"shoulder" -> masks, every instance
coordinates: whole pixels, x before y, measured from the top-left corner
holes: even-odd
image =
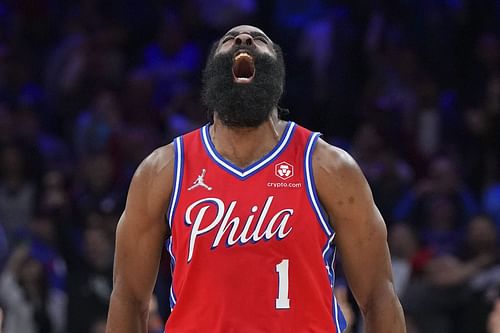
[[[330,206],[332,202],[336,202],[341,203],[346,202],[352,202],[356,197],[365,199],[357,203],[363,202],[367,204],[372,200],[372,194],[366,179],[357,163],[351,155],[342,149],[329,144],[320,138],[312,155],[312,167],[316,188],[320,199],[324,205]]]
[[[313,165],[312,166],[317,193],[320,201],[328,214],[335,229],[339,232],[344,229],[343,225],[348,224],[352,227],[360,221],[383,221],[373,201],[373,196],[367,181],[360,168],[352,156],[345,151],[337,147],[330,145],[322,140],[317,145],[312,158]]]
[[[124,213],[121,220],[130,222],[121,224],[129,224],[136,225],[137,228],[148,228],[152,226],[158,227],[162,225],[162,217],[165,213],[169,203],[172,190],[173,179],[174,149],[172,144],[170,144],[156,149],[140,163],[132,178],[128,192]]]
[[[163,204],[168,202],[172,188],[174,171],[174,147],[172,143],[156,149],[141,162],[134,174],[130,185],[129,196],[136,199]]]
[[[145,158],[138,167],[134,175],[134,178],[142,178],[140,179],[153,178],[173,172],[174,158],[174,149],[173,142],[156,149]]]
[[[332,180],[336,180],[340,181],[361,176],[362,174],[358,164],[350,154],[344,150],[335,146],[329,144],[320,138],[316,146],[312,156],[312,164],[314,173],[321,177],[328,177]]]

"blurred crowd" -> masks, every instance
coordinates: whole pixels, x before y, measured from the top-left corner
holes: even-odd
[[[290,109],[290,119],[324,134],[326,140],[347,150],[356,158],[373,189],[375,200],[387,223],[396,290],[403,303],[410,333],[485,332],[500,316],[487,318],[500,294],[499,234],[500,230],[500,0],[382,0],[378,1],[346,0],[194,0],[174,1],[146,0],[0,0],[0,306],[4,314],[4,333],[103,333],[112,285],[112,266],[115,228],[124,205],[129,181],[137,165],[155,148],[207,122],[206,111],[200,103],[200,77],[210,45],[230,27],[244,23],[258,25],[283,48],[287,69],[287,87],[280,106]],[[165,255],[150,313],[149,332],[159,333],[168,314],[169,264]],[[350,320],[350,333],[362,329],[360,316],[340,274],[337,294]]]

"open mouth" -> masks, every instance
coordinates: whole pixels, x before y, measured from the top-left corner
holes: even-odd
[[[251,83],[255,75],[255,70],[254,61],[251,55],[245,52],[241,52],[236,55],[233,60],[233,65],[232,70],[233,74],[234,82],[239,83]]]

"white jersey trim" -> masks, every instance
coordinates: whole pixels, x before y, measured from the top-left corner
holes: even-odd
[[[336,257],[336,246],[333,244],[336,234],[329,222],[328,216],[324,211],[318,198],[312,167],[312,154],[316,144],[321,134],[316,132],[311,134],[306,146],[304,162],[305,184],[306,182],[307,195],[311,205],[317,217],[317,221],[321,226],[328,238],[322,253],[326,271],[332,288],[332,314],[337,333],[341,333],[347,327],[341,310],[338,305],[334,294],[335,276],[335,272],[334,265]]]
[[[209,128],[209,124],[205,125],[201,130],[202,142],[209,156],[214,162],[227,171],[241,179],[245,179],[258,171],[267,165],[273,160],[282,152],[284,151],[290,141],[296,125],[294,122],[289,122],[280,140],[274,149],[266,156],[262,159],[243,169],[236,166],[222,157],[216,150],[210,138]]]
[[[312,170],[312,153],[319,137],[322,134],[315,132],[317,133],[312,133],[307,144],[306,149],[305,155],[304,164],[305,179],[308,197],[311,204],[323,229],[328,237],[331,237],[334,232],[328,221],[328,218],[321,208],[321,205],[318,198]]]
[[[173,274],[175,266],[176,259],[173,250],[172,246],[173,242],[172,229],[172,224],[176,207],[179,199],[180,188],[182,183],[183,169],[183,146],[182,137],[178,137],[173,141],[174,149],[174,163],[173,186],[169,206],[167,213],[169,227],[170,229],[171,235],[167,241],[167,250],[171,257],[171,265],[172,283],[170,289],[170,304],[172,310],[177,302],[175,293],[173,289]]]

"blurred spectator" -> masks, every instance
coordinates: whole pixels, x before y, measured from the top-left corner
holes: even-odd
[[[434,255],[425,263],[422,279],[414,282],[410,287],[405,300],[407,310],[414,318],[417,326],[424,332],[448,333],[457,331],[467,333],[486,331],[485,324],[490,301],[487,297],[490,287],[498,284],[500,280],[500,258],[496,234],[491,220],[483,216],[478,216],[471,221],[468,227],[467,237],[463,251],[457,255]]]
[[[489,216],[483,215],[478,215],[470,222],[461,258],[466,261],[472,258],[482,258],[483,261],[489,262],[479,273],[475,274],[468,284],[469,295],[463,307],[464,317],[468,320],[463,320],[462,327],[465,332],[477,332],[478,328],[486,330],[486,323],[488,314],[491,309],[491,305],[494,300],[492,295],[498,295],[500,287],[500,249],[498,245],[499,238],[496,232],[495,225]]]
[[[172,98],[180,94],[184,94],[192,89],[193,79],[199,77],[199,73],[201,64],[201,52],[198,46],[193,41],[189,40],[183,23],[176,12],[170,11],[165,14],[164,20],[159,30],[156,41],[147,46],[144,51],[144,67],[148,70],[155,81],[156,87],[154,98],[155,105],[160,106],[167,102]],[[214,6],[212,1],[210,7]]]
[[[126,61],[123,49],[126,35],[125,28],[116,21],[111,18],[107,18],[100,22],[96,28],[92,33],[90,43],[91,52],[89,52],[87,77],[92,88],[97,88],[97,92],[104,87],[116,87],[120,85],[125,76],[125,69]]]
[[[78,333],[86,333],[90,331],[91,325],[95,324],[97,320],[106,317],[112,288],[112,278],[113,246],[108,236],[103,229],[95,226],[87,228],[84,232],[83,256],[79,265],[74,266],[69,272],[68,281],[68,294],[69,298],[68,311],[68,331]]]
[[[35,201],[35,185],[32,183],[27,174],[27,161],[23,150],[18,146],[10,145],[4,147],[0,152],[0,220],[3,224],[8,235],[9,239],[15,239],[21,232],[25,231],[27,225],[31,222]]]
[[[42,265],[46,282],[50,291],[51,301],[51,306],[49,310],[51,314],[53,329],[58,332],[64,332],[66,325],[66,311],[67,305],[66,282],[67,274],[66,265],[58,249],[57,231],[54,218],[48,214],[38,213],[30,225],[30,253],[32,258],[36,260]]]
[[[389,230],[388,241],[391,254],[392,268],[393,271],[394,287],[398,296],[402,298],[405,294],[413,274],[413,269],[412,264],[419,247],[417,236],[409,226],[405,224],[394,224]]]
[[[45,81],[46,89],[49,105],[55,108],[58,112],[58,119],[62,120],[65,126],[70,127],[75,112],[83,106],[88,99],[88,93],[85,93],[81,87],[84,81],[84,76],[88,69],[88,56],[90,45],[88,34],[83,31],[82,27],[77,27],[60,41],[58,46],[53,50],[53,54],[48,59],[45,70]]]
[[[488,120],[484,111],[480,108],[474,107],[469,107],[464,113],[464,125],[465,129],[464,133],[465,139],[463,143],[463,154],[462,163],[465,173],[465,179],[476,195],[480,196],[484,186],[488,180],[483,176],[488,175],[487,178],[490,178],[488,168],[488,152],[491,148],[488,144],[488,135],[489,127]]]
[[[445,196],[437,196],[427,202],[428,206],[424,207],[424,215],[425,221],[422,223],[420,237],[423,244],[428,249],[435,255],[455,254],[459,248],[463,231],[460,224],[457,208],[453,203],[451,199]]]
[[[72,206],[70,201],[70,197],[68,191],[68,187],[67,180],[62,172],[53,170],[49,170],[42,176],[39,193],[38,206],[41,211],[50,212],[58,217],[69,217]]]
[[[375,200],[387,223],[391,223],[391,210],[400,199],[404,192],[408,191],[413,175],[413,171],[405,161],[398,158],[395,152],[390,150],[375,125],[370,123],[365,123],[360,126],[353,139],[353,145],[351,149],[351,153],[356,159],[368,180],[373,191]]]
[[[86,212],[99,211],[109,212],[114,210],[123,202],[123,198],[125,194],[123,189],[116,187],[118,178],[114,164],[110,155],[105,153],[99,153],[88,157],[81,161],[81,174],[83,178],[80,186],[76,189],[75,198],[77,205],[78,212],[85,214]]]
[[[21,245],[14,250],[0,278],[0,302],[4,305],[6,310],[5,317],[5,331],[6,333],[61,332],[65,331],[56,324],[62,319],[57,317],[62,314],[56,309],[60,309],[57,297],[55,298],[48,284],[46,274],[41,263],[30,255],[30,249],[25,245]]]
[[[206,122],[205,117],[205,113],[206,113],[201,104],[198,96],[191,94],[186,95],[180,95],[175,97],[170,103],[165,106],[164,112],[167,135],[170,139],[172,139],[182,134],[193,130]]]
[[[334,24],[333,20],[328,17],[311,22],[305,27],[298,45],[298,53],[300,58],[310,64],[312,71],[312,77],[313,97],[316,102],[324,102],[328,97],[331,87],[329,67],[331,64],[334,48],[333,42]]]
[[[463,226],[468,219],[478,212],[478,207],[475,199],[462,181],[456,165],[449,157],[437,157],[430,164],[427,178],[422,180],[403,197],[394,209],[394,219],[398,221],[410,221],[415,226],[420,229],[424,226],[425,222],[429,220],[434,199],[441,198],[446,202],[451,204],[458,223],[450,227],[458,227]]]
[[[396,22],[391,22],[382,12],[374,11],[371,17],[365,43],[366,59],[371,73],[365,86],[365,99],[369,109],[374,108],[382,113],[380,118],[370,112],[365,115],[369,119],[374,119],[390,132],[400,134],[413,131],[415,113],[418,103],[417,85],[420,72],[420,60],[418,54],[404,43],[402,27]]]
[[[120,157],[122,158],[121,163],[122,167],[119,171],[120,173],[116,175],[117,179],[116,188],[125,185],[119,181],[129,182],[135,170],[142,160],[153,150],[157,147],[156,143],[164,136],[154,127],[148,126],[132,126],[127,129],[126,133],[121,136],[120,140]],[[127,190],[122,188],[119,190]]]
[[[417,111],[414,122],[415,124],[415,136],[416,146],[420,155],[427,159],[435,155],[441,147],[442,141],[442,124],[443,120],[439,110],[438,99],[439,95],[437,84],[431,77],[426,77],[419,80],[416,87],[417,94],[419,94],[418,99]]]
[[[154,86],[155,81],[153,77],[146,68],[141,68],[132,71],[128,76],[124,89],[122,106],[124,111],[124,118],[128,123],[135,124],[142,124],[144,121],[145,115],[153,115],[155,110],[153,100],[155,85]]]
[[[121,121],[121,111],[118,103],[117,98],[113,92],[108,90],[103,90],[97,94],[90,108],[82,112],[76,121],[74,136],[75,151],[77,152],[77,155],[84,159],[88,156],[101,153],[106,151],[112,147],[114,137],[118,136],[122,126]]]

